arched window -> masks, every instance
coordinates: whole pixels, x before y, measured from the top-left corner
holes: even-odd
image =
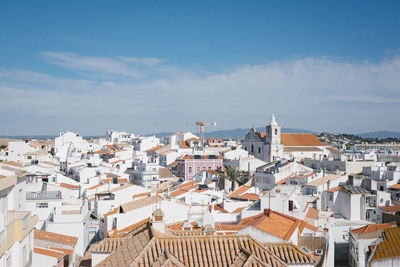
[[[193,173],[192,172],[192,167],[189,167],[189,174]]]
[[[252,143],[251,148],[251,153],[254,153],[254,145]]]
[[[277,131],[278,132],[276,128],[275,130],[275,135],[277,135]]]

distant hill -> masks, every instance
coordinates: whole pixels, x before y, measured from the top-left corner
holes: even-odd
[[[386,131],[375,131],[377,132],[372,132],[357,134],[356,135],[361,137],[364,138],[400,138],[400,132]]]

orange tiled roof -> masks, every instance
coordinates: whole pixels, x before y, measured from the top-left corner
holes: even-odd
[[[263,247],[264,246],[248,236],[238,236],[230,235],[228,236],[189,236],[167,237],[154,237],[149,242],[145,241],[143,245],[138,243],[137,238],[129,240],[126,245],[119,248],[115,252],[99,263],[99,266],[143,266],[147,267],[154,266],[219,266],[223,267],[234,266],[251,266],[255,267],[268,266],[282,267],[288,265]]]
[[[388,223],[384,223],[382,224],[370,224],[363,227],[351,230],[353,233],[358,234],[370,233],[380,231],[386,230],[386,229],[390,228],[390,224]]]
[[[105,185],[103,184],[99,184],[92,186],[88,188],[88,190],[92,190],[99,187]]]
[[[328,192],[334,192],[341,191],[339,190],[343,187],[341,186],[337,186],[337,187],[330,188],[330,189],[326,191]]]
[[[251,193],[246,193],[242,195],[238,198],[240,199],[249,200],[256,201],[254,200],[259,200],[260,196],[259,198],[259,195]]]
[[[384,241],[379,242],[376,246],[376,248],[373,252],[372,257],[372,261],[379,260],[381,260],[389,258],[396,258],[400,257],[400,227],[395,227],[384,230],[383,236],[384,240]]]
[[[119,163],[124,161],[122,160],[115,160],[117,161],[109,162],[109,163],[113,165],[114,164]]]
[[[116,230],[110,237],[115,238],[120,238],[124,236],[128,233],[134,230],[150,221],[150,218],[146,218],[136,223],[124,228],[120,230]]]
[[[48,256],[53,257],[57,259],[63,258],[64,254],[63,252],[59,252],[52,250],[45,249],[36,247],[34,247],[34,253],[36,253]]]
[[[319,210],[318,210],[314,208],[310,207],[307,212],[305,217],[310,218],[315,220],[318,219],[319,214]]]
[[[179,141],[180,148],[188,149],[191,147],[188,146],[186,141]]]
[[[391,186],[390,189],[399,189],[400,191],[400,184],[395,184]]]
[[[55,247],[50,247],[51,249],[56,250],[63,252],[67,255],[71,255],[73,254],[73,250],[72,249],[68,249]]]
[[[141,197],[146,197],[151,195],[151,193],[150,192],[146,192],[144,193],[136,194],[132,196],[132,200],[133,199]]]
[[[391,206],[380,206],[378,207],[388,212],[396,212],[400,211],[400,205],[395,205]]]
[[[74,189],[78,189],[81,187],[78,185],[73,185],[65,183],[60,183],[60,186],[65,188]]]
[[[73,236],[64,235],[46,231],[39,230],[35,229],[34,232],[34,238],[37,239],[41,239],[50,241],[54,242],[67,244],[73,246],[75,246],[78,240],[78,238]]]
[[[305,253],[298,247],[292,243],[263,243],[264,247],[268,250],[275,255],[277,255],[281,260],[290,265],[299,265],[306,264],[313,265],[317,262],[312,258],[312,256]]]
[[[146,152],[153,152],[158,150],[164,147],[162,146],[164,145],[160,145],[156,146],[152,148],[145,151]]]
[[[22,165],[16,162],[12,161],[2,161],[1,164],[12,165],[10,166],[18,167],[22,167]]]
[[[174,231],[182,230],[182,229],[184,222],[181,222],[172,224],[165,226],[170,230],[176,230]],[[195,230],[199,230],[203,229],[203,227],[199,227],[197,223],[197,222],[194,221],[190,223],[192,226],[194,231]]]
[[[304,221],[291,216],[285,215],[285,214],[270,210],[264,210],[264,212],[253,216],[242,219],[239,223],[235,225],[223,224],[219,224],[215,226],[216,230],[227,231],[238,231],[249,226],[255,227],[258,229],[271,234],[280,238],[288,241],[298,227],[300,234],[306,228],[311,230],[315,232],[319,230],[316,227],[311,225]]]
[[[282,133],[281,136],[281,142],[282,142],[284,146],[325,146],[325,144],[318,139],[314,134],[306,133],[308,134],[290,133]]]
[[[236,198],[248,191],[251,187],[250,186],[246,186],[244,185],[240,187],[234,191],[229,195],[228,194],[228,198]]]
[[[116,214],[118,212],[119,208],[120,207],[117,207],[112,210],[104,214],[105,217],[111,215]]]

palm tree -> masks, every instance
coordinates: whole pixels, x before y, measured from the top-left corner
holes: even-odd
[[[225,177],[232,182],[231,190],[233,191],[235,189],[235,185],[239,183],[241,177],[241,173],[239,169],[235,166],[229,166],[225,171]]]

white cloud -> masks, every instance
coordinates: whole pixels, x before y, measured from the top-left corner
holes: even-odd
[[[332,130],[358,132],[374,129],[400,130],[400,119],[397,115],[390,120],[384,119],[400,112],[400,57],[395,55],[376,63],[367,62],[359,63],[337,61],[327,58],[308,58],[274,62],[263,65],[244,65],[226,72],[205,74],[166,65],[163,60],[154,58],[98,57],[91,57],[68,53],[45,52],[47,62],[85,73],[90,72],[94,75],[89,78],[85,74],[75,79],[67,79],[32,71],[0,68],[0,98],[9,100],[0,107],[1,113],[20,114],[21,119],[15,119],[15,126],[4,127],[5,132],[19,127],[23,129],[27,115],[32,116],[32,131],[43,132],[50,117],[58,118],[52,128],[64,128],[66,123],[75,124],[82,134],[101,133],[108,129],[127,129],[138,132],[143,132],[182,129],[188,120],[202,120],[219,121],[220,129],[250,126],[254,122],[260,125],[268,120],[271,113],[275,113],[283,126],[321,130]],[[158,129],[154,129],[153,121],[158,121]],[[103,79],[92,78],[97,75]]]

